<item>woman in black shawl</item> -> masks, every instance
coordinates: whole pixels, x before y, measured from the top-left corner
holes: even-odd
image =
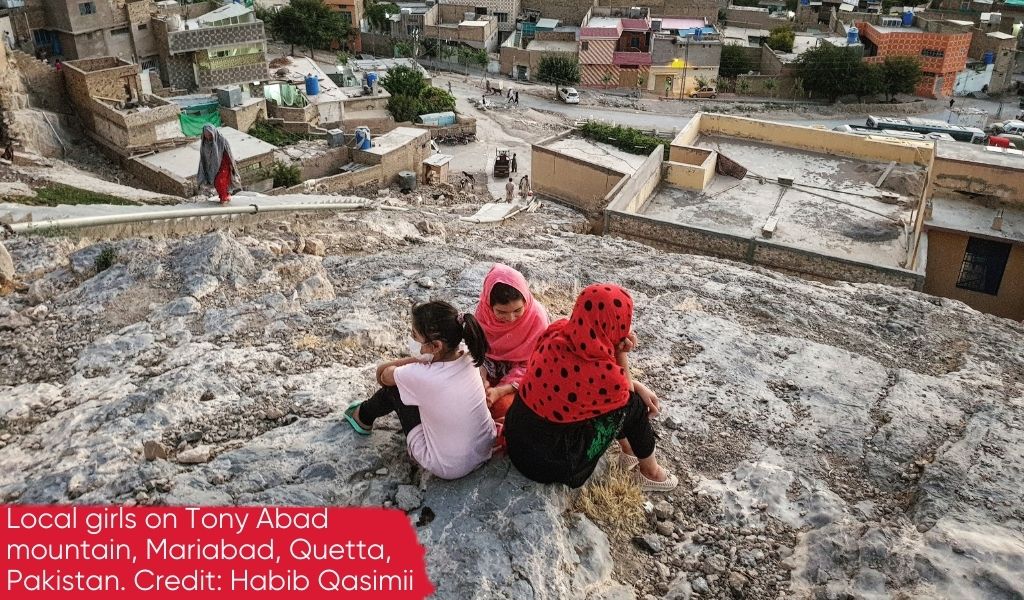
[[[200,158],[197,176],[197,182],[200,187],[213,185],[217,191],[222,205],[230,202],[230,192],[232,187],[237,188],[241,187],[236,164],[228,141],[213,125],[207,124],[203,127],[202,139],[200,149]]]

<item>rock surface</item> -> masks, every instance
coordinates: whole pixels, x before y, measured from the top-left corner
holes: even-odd
[[[508,226],[481,229],[432,211],[354,213],[181,238],[116,240],[118,262],[99,274],[88,269],[91,243],[57,239],[12,239],[5,242],[27,287],[0,299],[0,320],[15,320],[17,328],[0,329],[0,502],[395,505],[412,510],[440,598],[868,598],[1019,598],[1024,588],[1024,327],[973,311],[957,302],[875,285],[819,284],[725,261],[660,253],[639,244],[572,233],[582,221],[555,207],[547,207]],[[615,281],[630,289],[636,300],[634,374],[663,398],[658,455],[682,479],[678,491],[651,499],[650,522],[625,536],[576,512],[573,492],[524,480],[503,456],[458,482],[426,478],[421,499],[414,498],[422,477],[407,460],[398,421],[388,416],[369,437],[356,436],[340,416],[344,407],[373,393],[373,364],[403,351],[411,304],[438,297],[472,310],[485,272],[497,260],[521,269],[553,316],[567,315],[577,290],[593,281]],[[327,256],[293,254],[298,240],[323,242]],[[655,558],[631,544],[633,535],[648,536],[662,548]]]

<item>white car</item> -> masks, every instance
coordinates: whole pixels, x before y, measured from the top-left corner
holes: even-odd
[[[560,87],[558,90],[558,95],[565,103],[572,104],[579,104],[579,95],[576,89],[569,87]]]

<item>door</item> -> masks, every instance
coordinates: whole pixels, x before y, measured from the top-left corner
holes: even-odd
[[[638,70],[634,68],[632,69],[622,67],[619,72],[619,81],[618,83],[619,87],[631,89],[636,87],[637,83]]]
[[[517,65],[517,71],[516,78],[521,81],[528,81],[528,67],[523,65]]]

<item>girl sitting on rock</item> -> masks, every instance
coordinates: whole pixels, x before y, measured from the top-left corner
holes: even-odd
[[[369,435],[375,419],[396,412],[406,437],[409,455],[424,469],[443,479],[456,479],[468,474],[489,459],[496,434],[495,425],[487,410],[484,389],[479,370],[487,351],[486,339],[476,319],[470,314],[461,315],[451,304],[441,301],[432,301],[414,307],[412,313],[412,330],[409,345],[411,356],[379,365],[376,373],[381,389],[368,400],[350,406],[343,415],[359,435]]]
[[[507,412],[537,341],[548,327],[548,317],[544,306],[533,298],[525,278],[516,270],[504,264],[495,264],[485,278],[475,315],[486,336],[488,350],[483,364],[487,401],[492,417],[497,420],[503,418]]]
[[[659,465],[654,457],[655,435],[648,417],[658,412],[658,397],[629,375],[627,353],[635,347],[636,339],[631,330],[633,301],[622,287],[606,283],[589,286],[580,294],[570,318],[554,322],[541,337],[530,359],[516,398],[507,414],[504,431],[509,457],[517,469],[532,480],[543,483],[560,482],[575,488],[583,485],[593,472],[601,456],[615,439],[621,439],[627,464],[633,456],[639,467],[636,478],[644,491],[669,491],[676,487],[678,480]]]

